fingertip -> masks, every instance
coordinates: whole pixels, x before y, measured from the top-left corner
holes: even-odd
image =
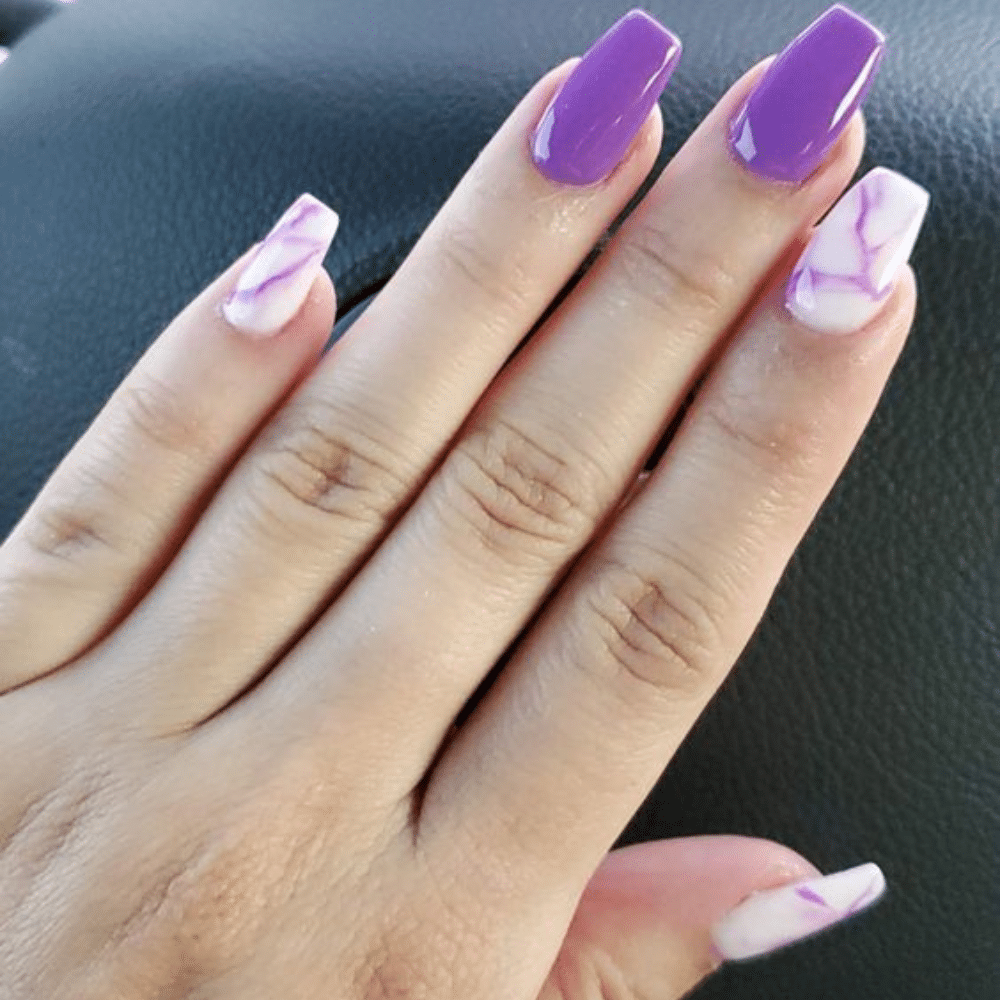
[[[325,267],[321,267],[312,284],[300,312],[291,322],[300,324],[304,331],[311,330],[323,336],[324,340],[329,336],[335,320],[337,305],[336,289],[332,278]]]

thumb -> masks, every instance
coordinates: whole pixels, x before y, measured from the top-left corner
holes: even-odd
[[[886,883],[877,865],[867,864],[825,877],[809,862],[790,849],[772,841],[738,836],[698,836],[642,844],[609,853],[585,889],[558,957],[540,995],[540,1000],[591,1000],[595,998],[678,1000],[727,959],[740,959],[768,953],[832,925],[866,907],[881,895]]]

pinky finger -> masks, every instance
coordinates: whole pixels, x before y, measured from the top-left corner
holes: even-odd
[[[306,194],[288,210],[266,239],[203,291],[155,341],[62,462],[0,549],[0,693],[42,676],[83,652],[116,624],[143,595],[185,535],[202,504],[259,425],[319,356],[331,330],[335,309],[334,289],[321,264],[338,225],[336,213]]]

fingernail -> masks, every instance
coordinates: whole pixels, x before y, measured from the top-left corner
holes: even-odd
[[[815,171],[865,98],[879,67],[885,47],[885,36],[862,17],[841,4],[835,4],[807,28],[773,62],[731,125],[730,142],[734,153],[752,172],[772,180],[799,183]]]
[[[681,40],[647,13],[636,8],[620,18],[584,55],[548,106],[532,136],[532,157],[540,172],[553,181],[571,185],[587,185],[603,179],[621,162],[673,73],[681,54]]]
[[[339,225],[337,213],[310,194],[303,194],[289,208],[256,250],[223,307],[224,316],[234,326],[251,335],[262,337],[277,333],[302,307]]]
[[[876,315],[891,292],[900,271],[910,257],[929,204],[930,194],[908,177],[878,166],[847,191],[818,227],[790,277],[786,290],[786,307],[800,321],[816,330],[845,333],[860,329]]]
[[[879,867],[872,862],[844,871],[752,894],[713,926],[711,936],[715,952],[723,960],[741,960],[770,953],[789,944],[802,940],[824,929],[849,918],[874,903],[885,891],[885,879]]]

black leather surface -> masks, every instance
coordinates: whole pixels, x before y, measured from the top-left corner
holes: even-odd
[[[726,830],[773,837],[794,846],[827,870],[875,859],[888,874],[890,893],[856,925],[761,963],[724,970],[697,995],[728,1000],[995,1000],[1000,994],[1000,524],[997,517],[1000,476],[1000,330],[1000,7],[995,0],[868,0],[862,9],[890,34],[891,53],[867,107],[870,138],[866,161],[901,169],[932,190],[935,202],[914,262],[924,288],[918,324],[868,434],[792,565],[755,640],[628,832],[626,840]],[[0,76],[0,537],[7,532],[49,472],[137,356],[177,310],[305,189],[338,207],[344,222],[327,263],[340,289],[342,313],[386,279],[479,149],[533,79],[555,62],[582,50],[626,5],[595,0],[394,0],[374,5],[371,0],[81,0],[22,36]],[[650,0],[649,8],[684,37],[686,56],[664,100],[667,157],[735,77],[809,21],[823,6],[813,0]],[[0,37],[15,37],[25,5],[0,2]]]

